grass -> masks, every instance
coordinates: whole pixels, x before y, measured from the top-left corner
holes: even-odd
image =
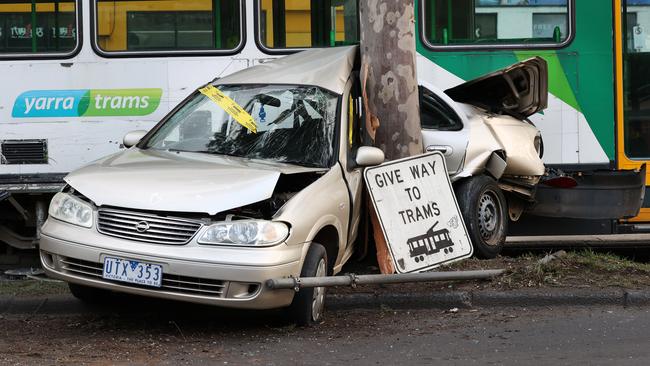
[[[650,286],[650,264],[637,262],[609,253],[595,252],[591,250],[585,250],[574,252],[569,252],[564,256],[544,264],[539,262],[540,257],[526,256],[520,258],[519,264],[508,268],[508,272],[501,281],[507,288],[526,287],[596,287],[600,288],[609,287],[639,288]]]
[[[0,280],[0,296],[8,296],[23,297],[47,295],[62,294],[68,292],[68,288],[66,283],[61,282],[32,280]]]
[[[585,250],[580,252],[572,252],[568,253],[567,258],[572,260],[580,264],[596,270],[600,270],[610,272],[635,271],[650,274],[650,264],[637,262],[609,253],[600,253],[589,250]]]
[[[486,281],[470,285],[458,284],[456,288],[470,287],[485,289],[504,289],[559,287],[594,288],[619,287],[634,289],[650,287],[650,264],[634,261],[615,254],[590,250],[569,251],[565,255],[546,263],[539,263],[545,255],[533,254],[526,254],[516,257],[500,257],[489,260],[468,259],[440,268],[444,271],[461,270],[506,269],[506,273],[490,281]]]
[[[374,292],[388,291],[398,293],[404,293],[452,290],[491,290],[504,291],[518,289],[573,288],[597,289],[606,288],[650,289],[650,264],[638,262],[613,254],[588,250],[581,250],[568,253],[545,264],[539,262],[546,255],[540,254],[526,254],[515,257],[500,257],[489,260],[469,259],[442,266],[439,271],[458,271],[492,269],[505,269],[506,273],[488,281],[471,281],[410,283],[395,285],[362,286],[355,290],[344,286],[329,290],[334,293],[346,293],[359,291]],[[346,268],[343,272],[368,273],[358,270],[361,268]],[[374,268],[369,273],[377,273],[378,269]],[[365,267],[370,268],[366,262]]]

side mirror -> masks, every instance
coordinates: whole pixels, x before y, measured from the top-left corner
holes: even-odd
[[[123,145],[127,148],[129,148],[135,145],[147,134],[147,130],[134,130],[136,131],[131,131],[126,134],[123,139]]]
[[[380,149],[375,147],[366,146],[362,146],[357,150],[356,159],[356,164],[359,166],[373,166],[378,165],[384,162],[385,158],[384,152]]]

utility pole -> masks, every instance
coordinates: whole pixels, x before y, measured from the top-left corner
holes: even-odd
[[[419,112],[418,85],[416,73],[415,20],[414,0],[360,0],[360,28],[361,74],[366,120],[366,129],[375,146],[383,150],[388,161],[423,153]],[[370,208],[379,265],[382,274],[393,273],[394,269],[384,236],[375,213],[374,208]]]

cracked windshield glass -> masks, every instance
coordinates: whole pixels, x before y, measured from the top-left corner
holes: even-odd
[[[205,153],[234,156],[252,159],[262,159],[313,167],[330,167],[333,157],[333,142],[338,96],[318,87],[308,86],[268,85],[216,86],[222,93],[230,98],[252,116],[257,128],[256,134],[241,124],[221,107],[203,94],[196,95],[172,116],[146,143],[146,148],[161,150]]]

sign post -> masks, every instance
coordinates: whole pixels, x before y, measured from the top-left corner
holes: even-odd
[[[439,151],[428,154],[405,158],[366,169],[364,177],[372,199],[396,269],[400,273],[423,272],[444,264],[470,257],[474,251],[459,209],[447,171],[443,155]]]

